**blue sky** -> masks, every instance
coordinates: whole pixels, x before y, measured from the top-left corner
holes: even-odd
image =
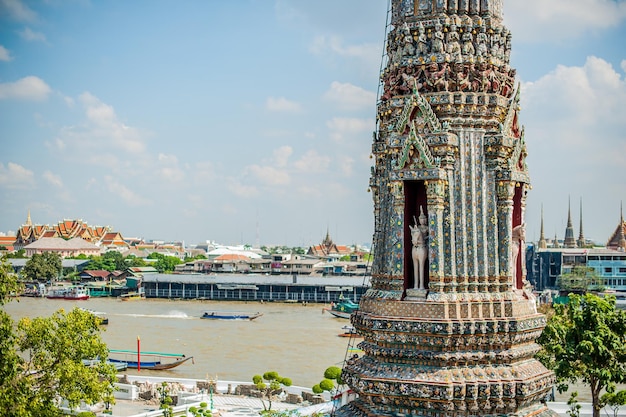
[[[258,0],[169,2],[157,0],[118,1],[58,0],[38,1],[0,0],[0,232],[15,231],[26,219],[29,209],[34,223],[52,225],[65,218],[81,219],[92,225],[109,225],[127,237],[184,241],[189,244],[212,240],[220,243],[303,246],[319,243],[328,231],[338,244],[369,244],[373,231],[373,202],[368,191],[371,142],[388,0]],[[546,237],[564,236],[569,198],[577,237],[580,205],[583,200],[585,236],[604,244],[619,222],[620,204],[626,195],[624,168],[626,164],[626,0],[505,0],[505,23],[513,33],[512,63],[523,86],[521,122],[525,125],[533,190],[529,193],[526,219],[528,240],[539,238],[540,214],[543,205]]]

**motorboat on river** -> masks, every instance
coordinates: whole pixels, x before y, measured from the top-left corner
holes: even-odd
[[[259,312],[254,313],[240,312],[218,311],[204,311],[201,318],[205,319],[224,320],[252,320],[259,317],[263,314]]]

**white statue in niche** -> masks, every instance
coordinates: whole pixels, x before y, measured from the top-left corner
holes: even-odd
[[[426,261],[428,257],[428,232],[427,219],[423,211],[423,207],[420,207],[419,224],[414,217],[415,225],[413,226],[409,226],[411,232],[412,242],[412,255],[414,274],[414,289],[425,290],[425,272]]]
[[[511,259],[513,268],[512,269],[512,284],[514,289],[517,288],[517,271],[518,259],[521,253],[522,255],[521,259],[523,263],[525,258],[523,254],[524,252],[525,230],[525,224],[523,223],[513,228],[512,233],[512,241],[511,245],[512,255]]]

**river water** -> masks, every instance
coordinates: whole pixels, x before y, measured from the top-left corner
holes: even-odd
[[[337,318],[322,310],[323,304],[292,304],[286,303],[234,302],[150,299],[131,301],[122,301],[112,298],[92,298],[86,301],[53,300],[23,297],[4,306],[6,310],[14,319],[25,317],[49,316],[59,309],[71,310],[75,306],[106,313],[110,323],[103,328],[102,338],[110,349],[136,350],[139,336],[142,351],[174,353],[181,353],[194,358],[176,368],[165,371],[141,370],[139,374],[149,376],[169,376],[173,378],[212,379],[251,382],[254,375],[276,370],[282,376],[291,378],[294,385],[310,388],[321,381],[326,368],[333,365],[342,366],[349,344],[349,338],[338,336],[350,321]],[[209,320],[200,318],[204,310],[262,312],[262,316],[254,320]],[[124,373],[137,376],[137,369],[129,369]]]
[[[173,378],[210,379],[251,382],[252,376],[276,370],[280,375],[291,378],[294,385],[310,388],[321,381],[325,368],[334,365],[341,367],[350,346],[350,339],[338,336],[350,321],[337,318],[323,312],[321,304],[303,304],[150,299],[131,301],[122,301],[112,298],[92,298],[87,301],[54,300],[24,297],[6,304],[4,308],[15,319],[26,317],[49,316],[59,309],[70,310],[76,306],[106,313],[110,323],[103,327],[102,337],[110,349],[136,350],[139,336],[142,351],[181,353],[194,358],[193,364],[189,361],[172,370],[156,371],[130,369],[124,372],[129,375],[168,376]],[[209,320],[200,318],[204,310],[262,312],[262,316],[252,321],[234,320]],[[577,390],[580,402],[590,402],[589,388],[583,385],[573,385],[568,393],[556,394],[556,401],[567,401],[570,391]]]

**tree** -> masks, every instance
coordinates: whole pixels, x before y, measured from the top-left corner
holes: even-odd
[[[599,297],[593,294],[578,295],[570,294],[569,304],[556,305],[554,314],[548,321],[547,325],[538,341],[542,345],[542,349],[537,355],[539,360],[556,374],[559,392],[567,391],[568,383],[574,383],[579,379],[590,386],[593,409],[593,417],[599,417],[601,408],[600,394],[603,389],[610,393],[617,383],[626,382],[626,311],[616,309],[614,296]]]
[[[601,290],[602,284],[602,279],[594,268],[579,265],[572,268],[570,272],[564,273],[557,278],[557,287],[563,292],[585,293],[590,290]]]
[[[213,411],[208,408],[208,404],[205,402],[201,402],[198,407],[193,406],[189,408],[189,412],[195,417],[212,417],[212,412]]]
[[[115,379],[115,368],[105,362],[109,351],[100,338],[100,328],[97,317],[90,313],[76,308],[66,314],[62,309],[49,318],[24,318],[16,324],[4,310],[0,310],[0,384],[0,414],[30,417],[38,417],[59,416],[57,405],[60,398],[67,400],[70,407],[75,407],[82,401],[92,405],[103,400],[112,402],[113,383]],[[12,273],[9,265],[3,259],[0,263],[0,304],[5,304],[8,300],[7,295],[18,288],[17,279]],[[100,358],[94,361],[92,366],[85,366],[81,360]]]
[[[159,392],[160,409],[163,410],[163,417],[171,417],[173,414],[173,409],[172,405],[173,401],[172,397],[170,395],[170,389],[167,382],[162,382],[161,386],[157,388],[158,394]]]
[[[21,259],[26,258],[25,253],[25,249],[19,249],[19,250],[13,253],[8,253],[4,256],[7,258]]]
[[[40,254],[33,254],[31,258],[26,263],[21,273],[28,280],[50,281],[59,277],[62,269],[62,262],[61,257],[59,254],[51,252],[44,252]]]
[[[263,376],[257,375],[253,376],[252,380],[256,387],[263,394],[261,399],[265,412],[272,410],[271,409],[271,404],[273,399],[282,392],[282,386],[287,387],[292,385],[291,379],[286,377],[282,377],[275,371],[270,371],[263,374]],[[268,405],[263,401],[264,399],[268,401]]]
[[[144,267],[147,265],[144,259],[137,257],[134,255],[130,255],[125,258],[125,262],[128,268],[129,267]]]
[[[154,252],[148,256],[148,259],[158,259],[154,264],[154,268],[161,273],[166,273],[171,272],[175,270],[175,266],[183,262],[177,257],[164,255],[160,253]]]
[[[127,267],[127,265],[123,256],[120,252],[116,251],[109,251],[100,256],[91,256],[88,264],[85,269],[94,270],[105,270],[110,272],[118,270],[125,271]]]
[[[324,379],[318,384],[312,387],[312,391],[316,394],[320,394],[324,392],[324,391],[331,392],[336,388],[335,381],[339,385],[343,384],[341,377],[342,369],[336,366],[331,366],[325,370],[324,375]]]

